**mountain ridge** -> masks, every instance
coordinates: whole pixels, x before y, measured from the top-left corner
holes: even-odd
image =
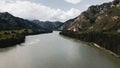
[[[30,21],[30,20],[25,19],[13,16],[13,15],[7,12],[2,12],[4,13],[0,13],[0,30],[6,30],[19,29],[34,29],[39,30],[37,29],[46,30],[57,30],[63,23],[58,21],[54,22],[46,21],[45,22],[37,20]]]
[[[53,22],[49,21],[45,21],[33,20],[32,22],[36,24],[37,25],[38,25],[43,28],[45,29],[56,30],[60,30],[58,28],[63,25],[63,22],[57,21]]]
[[[120,21],[120,12],[119,14],[120,10],[120,1],[118,0],[114,0],[114,1],[106,3],[99,5],[90,6],[87,10],[81,13],[81,15],[80,15],[76,18],[74,19],[72,23],[74,24],[67,26],[68,27],[67,30],[78,31],[114,31],[118,32],[117,31],[119,32],[120,26],[119,28],[120,24],[117,22],[120,22],[119,19]],[[112,24],[118,24],[116,25],[112,26],[114,25]],[[115,28],[117,29],[114,29]]]
[[[66,36],[78,39],[84,41],[92,43],[94,43],[107,50],[107,51],[111,51],[118,55],[119,58],[120,56],[120,41],[119,43],[120,39],[120,0],[114,0],[114,1],[106,3],[99,5],[89,7],[86,11],[82,12],[81,15],[80,15],[75,19],[74,19],[72,23],[74,24],[67,26],[67,29],[62,29],[64,30],[60,32],[60,34]]]

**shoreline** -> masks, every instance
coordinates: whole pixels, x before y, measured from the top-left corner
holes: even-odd
[[[111,51],[104,48],[97,44],[93,42],[89,44],[107,53],[118,58],[120,58],[120,55],[117,54]]]
[[[23,31],[24,32],[20,33],[19,34],[20,30],[16,31],[17,32],[10,30],[8,31],[10,32],[4,32],[3,30],[3,35],[4,35],[3,38],[4,36],[7,37],[3,39],[1,38],[0,41],[0,48],[5,48],[13,46],[16,46],[18,44],[24,43],[26,38],[26,36],[33,35],[43,34],[47,33],[51,33],[54,32],[50,30],[46,31],[34,31],[30,32],[26,31],[27,32]],[[2,37],[1,35],[0,38],[1,37]],[[10,37],[9,38],[9,36],[10,36]]]
[[[119,47],[120,42],[118,41],[120,36],[115,34],[109,34],[95,33],[82,33],[82,34],[70,31],[63,31],[58,34],[69,37],[83,41],[89,43],[94,46],[100,49],[105,51],[106,52],[107,52],[112,55],[114,55],[114,56],[119,58],[120,56],[120,50],[119,49],[120,45]],[[112,41],[111,39],[112,37]]]

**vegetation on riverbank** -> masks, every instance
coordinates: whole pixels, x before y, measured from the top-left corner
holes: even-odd
[[[19,30],[6,30],[0,31],[0,47],[3,47],[1,48],[6,47],[13,46],[17,44],[23,43],[25,40],[25,36],[30,35],[32,35],[44,33],[49,33],[53,32],[49,30],[50,31],[45,30],[47,31],[43,30],[38,30],[26,29],[23,29]]]
[[[63,30],[60,34],[71,37],[79,39],[84,41],[91,42],[95,43],[102,47],[115,53],[119,55],[120,55],[120,0],[113,0],[113,1],[106,3],[104,3],[100,5],[96,5],[90,6],[87,10],[83,12],[77,17],[72,20],[68,21],[66,21],[66,24],[64,24],[65,27],[67,23],[67,27],[65,28],[63,28]]]
[[[120,41],[119,43],[120,39],[120,33],[108,32],[79,32],[67,31],[63,31],[59,33],[62,35],[63,35],[67,36],[81,40],[88,42],[93,42],[101,46],[101,47],[106,48],[106,49],[111,51],[119,55],[120,55]]]
[[[0,47],[6,47],[11,46],[22,43],[23,41],[24,43],[25,37],[25,36],[30,35],[32,35],[44,33],[50,33],[53,31],[51,29],[47,30],[43,28],[42,28],[37,24],[33,22],[22,18],[16,17],[11,14],[7,12],[2,12],[4,13],[0,13]]]

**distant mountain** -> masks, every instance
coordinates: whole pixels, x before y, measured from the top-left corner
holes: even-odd
[[[3,12],[5,13],[0,13],[0,30],[16,29],[35,29],[48,30],[56,30],[62,25],[64,24],[61,22],[57,22],[59,21],[53,22],[47,21],[43,22],[38,20],[31,21],[27,20],[17,17],[14,16],[7,12]]]
[[[87,11],[82,12],[81,15],[80,15],[76,18],[71,21],[71,23],[73,23],[72,25],[68,25],[67,28],[67,30],[78,31],[91,31],[89,32],[93,31],[102,32],[100,31],[105,32],[111,32],[115,31],[116,32],[120,32],[120,0],[114,0],[114,1],[107,3],[105,3],[101,5],[97,5],[89,7]],[[66,23],[70,23],[68,22],[70,21],[66,22]]]
[[[44,29],[57,30],[58,30],[58,29],[62,24],[63,26],[63,23],[58,21],[55,22],[45,21],[33,20],[32,22],[37,25]]]
[[[0,13],[0,30],[14,29],[43,29],[41,27],[37,25],[30,21],[17,17],[16,17],[12,15],[7,12],[3,12],[5,13]]]

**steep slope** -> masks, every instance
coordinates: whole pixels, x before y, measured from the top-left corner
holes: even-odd
[[[65,22],[64,23],[59,29],[62,30],[66,30],[69,26],[73,25],[74,22],[73,21],[77,18],[72,18],[74,19],[71,19]]]
[[[55,22],[45,21],[33,20],[32,22],[37,25],[44,29],[57,30],[62,24],[63,26],[63,23],[58,21]]]
[[[98,5],[89,7],[87,11],[85,11],[72,22],[75,24],[68,26],[67,30],[78,31],[100,31],[98,32],[103,31],[111,31],[120,32],[120,1],[118,0],[114,0],[113,2],[105,3],[101,5]]]
[[[101,4],[103,5],[98,5],[89,7],[87,11],[84,12],[74,20],[73,19],[73,24],[68,26],[68,28],[67,29],[62,31],[62,32],[59,33],[62,35],[63,35],[71,37],[84,41],[88,42],[92,42],[94,46],[94,44],[98,44],[99,48],[101,47],[108,50],[105,51],[113,51],[109,53],[111,53],[116,56],[119,57],[120,57],[120,0],[114,0],[114,1],[107,3]]]

